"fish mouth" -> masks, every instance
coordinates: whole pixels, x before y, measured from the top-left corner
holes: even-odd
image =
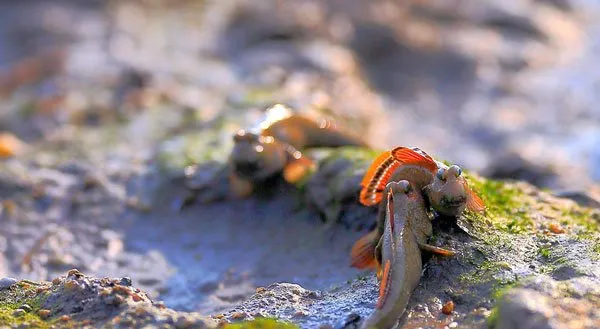
[[[238,162],[234,165],[234,169],[237,174],[243,177],[251,179],[260,176],[261,168],[261,166],[256,162]]]
[[[443,202],[443,205],[444,207],[457,208],[464,205],[466,202],[466,198],[461,198],[459,199],[449,200],[445,202]]]
[[[458,215],[459,212],[465,207],[466,203],[466,197],[456,197],[458,198],[447,199],[443,199],[440,205],[441,205],[441,209],[439,209],[439,212],[443,214],[454,216]]]

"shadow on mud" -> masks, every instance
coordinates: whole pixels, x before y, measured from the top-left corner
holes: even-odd
[[[158,299],[163,300],[167,306],[178,310],[197,311],[206,314],[221,312],[232,308],[254,293],[257,286],[266,286],[275,282],[286,282],[297,283],[308,289],[326,289],[355,278],[360,272],[349,266],[349,251],[353,243],[362,233],[350,231],[338,225],[328,228],[314,212],[301,208],[294,195],[289,193],[270,199],[264,198],[224,202],[206,205],[194,205],[180,212],[173,211],[167,206],[155,206],[154,209],[164,209],[136,216],[131,222],[123,223],[126,247],[131,252],[143,254],[152,253],[164,259],[170,268],[152,268],[166,277],[163,281],[157,280],[146,282],[142,279],[135,283],[159,292]]]

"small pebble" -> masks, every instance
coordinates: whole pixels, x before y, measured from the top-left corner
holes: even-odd
[[[56,278],[52,280],[52,284],[55,285],[59,285],[62,281],[62,279],[60,278]]]
[[[46,319],[50,317],[51,311],[46,309],[42,309],[38,311],[38,316],[43,319]]]
[[[121,277],[120,283],[121,285],[126,286],[128,287],[132,285],[132,279],[129,277],[123,277],[122,279]]]
[[[78,288],[79,286],[78,282],[74,280],[69,280],[64,283],[64,288],[67,290],[74,290]]]
[[[563,229],[559,224],[553,223],[552,222],[549,226],[549,230],[553,233],[556,234],[560,234],[565,233],[564,227]]]
[[[453,322],[449,324],[448,327],[451,328],[455,328],[459,325],[458,324],[457,322]]]
[[[84,275],[77,269],[72,269],[68,271],[67,276],[71,276],[80,277]]]
[[[0,290],[6,289],[10,287],[14,284],[18,282],[18,280],[13,278],[7,277],[0,279]]]
[[[134,302],[138,302],[142,300],[142,296],[141,298],[138,294],[132,294],[132,298]]]
[[[262,287],[257,287],[255,291],[257,293],[262,293],[266,291],[266,288]]]
[[[116,285],[115,287],[114,285],[113,292],[115,293],[124,295],[128,295],[132,292],[126,287],[121,285]]]
[[[454,301],[449,301],[445,303],[442,308],[442,313],[448,315],[450,315],[454,310],[455,306],[453,302]]]
[[[67,322],[71,320],[71,317],[68,315],[63,315],[58,319],[63,322]]]
[[[243,312],[234,312],[231,316],[232,319],[237,320],[245,319],[247,315]]]

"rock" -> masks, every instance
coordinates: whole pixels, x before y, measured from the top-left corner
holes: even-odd
[[[555,192],[554,191],[554,195],[561,198],[567,198],[572,200],[576,202],[580,205],[585,207],[596,208],[600,209],[600,200],[589,194],[584,191],[560,190]]]
[[[122,279],[121,277],[120,283],[121,285],[129,287],[130,286],[132,286],[132,281],[130,277],[123,277]]]
[[[545,297],[541,294],[534,291],[526,290],[515,290],[506,294],[500,302],[498,310],[498,319],[494,329],[551,329],[558,328],[551,325],[551,320],[553,315],[553,311]]]
[[[591,329],[600,327],[600,280],[596,278],[581,277],[568,280],[556,281],[546,276],[541,276],[523,282],[521,288],[514,288],[502,295],[497,305],[497,314],[493,322],[494,329],[505,329],[509,328],[520,329],[573,329],[580,328]]]
[[[0,279],[0,290],[6,289],[11,287],[13,285],[18,282],[18,280],[13,278],[7,277]]]
[[[30,285],[20,285],[16,296],[26,296],[26,302],[13,312],[14,317],[23,317],[26,313],[34,311],[43,319],[47,319],[51,315],[67,326],[73,325],[75,320],[79,325],[82,321],[94,326],[102,325],[112,321],[131,328],[141,328],[148,325],[155,327],[178,329],[182,329],[194,327],[209,328],[215,328],[217,322],[196,313],[189,313],[177,312],[165,307],[157,307],[158,303],[153,303],[144,293],[125,285],[115,284],[119,281],[106,278],[102,279],[87,276],[77,270],[73,270],[68,273],[69,279],[60,281],[35,283]],[[13,303],[15,296],[0,289],[0,302],[5,303]],[[82,288],[76,290],[64,288],[73,281]],[[40,300],[42,304],[38,306],[29,306]],[[164,327],[165,319],[171,319],[168,325]],[[9,317],[7,325],[14,324]],[[137,296],[137,300],[132,296]],[[118,298],[119,302],[115,303]]]

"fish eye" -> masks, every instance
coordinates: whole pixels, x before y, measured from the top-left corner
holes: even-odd
[[[407,181],[402,181],[398,183],[401,189],[404,193],[408,193],[409,192],[411,187],[409,182]]]
[[[460,167],[456,165],[452,165],[452,166],[448,168],[448,172],[452,175],[453,175],[458,178],[461,175],[462,171]]]
[[[439,180],[445,181],[445,170],[444,168],[440,168],[440,170],[439,168],[436,175]]]

